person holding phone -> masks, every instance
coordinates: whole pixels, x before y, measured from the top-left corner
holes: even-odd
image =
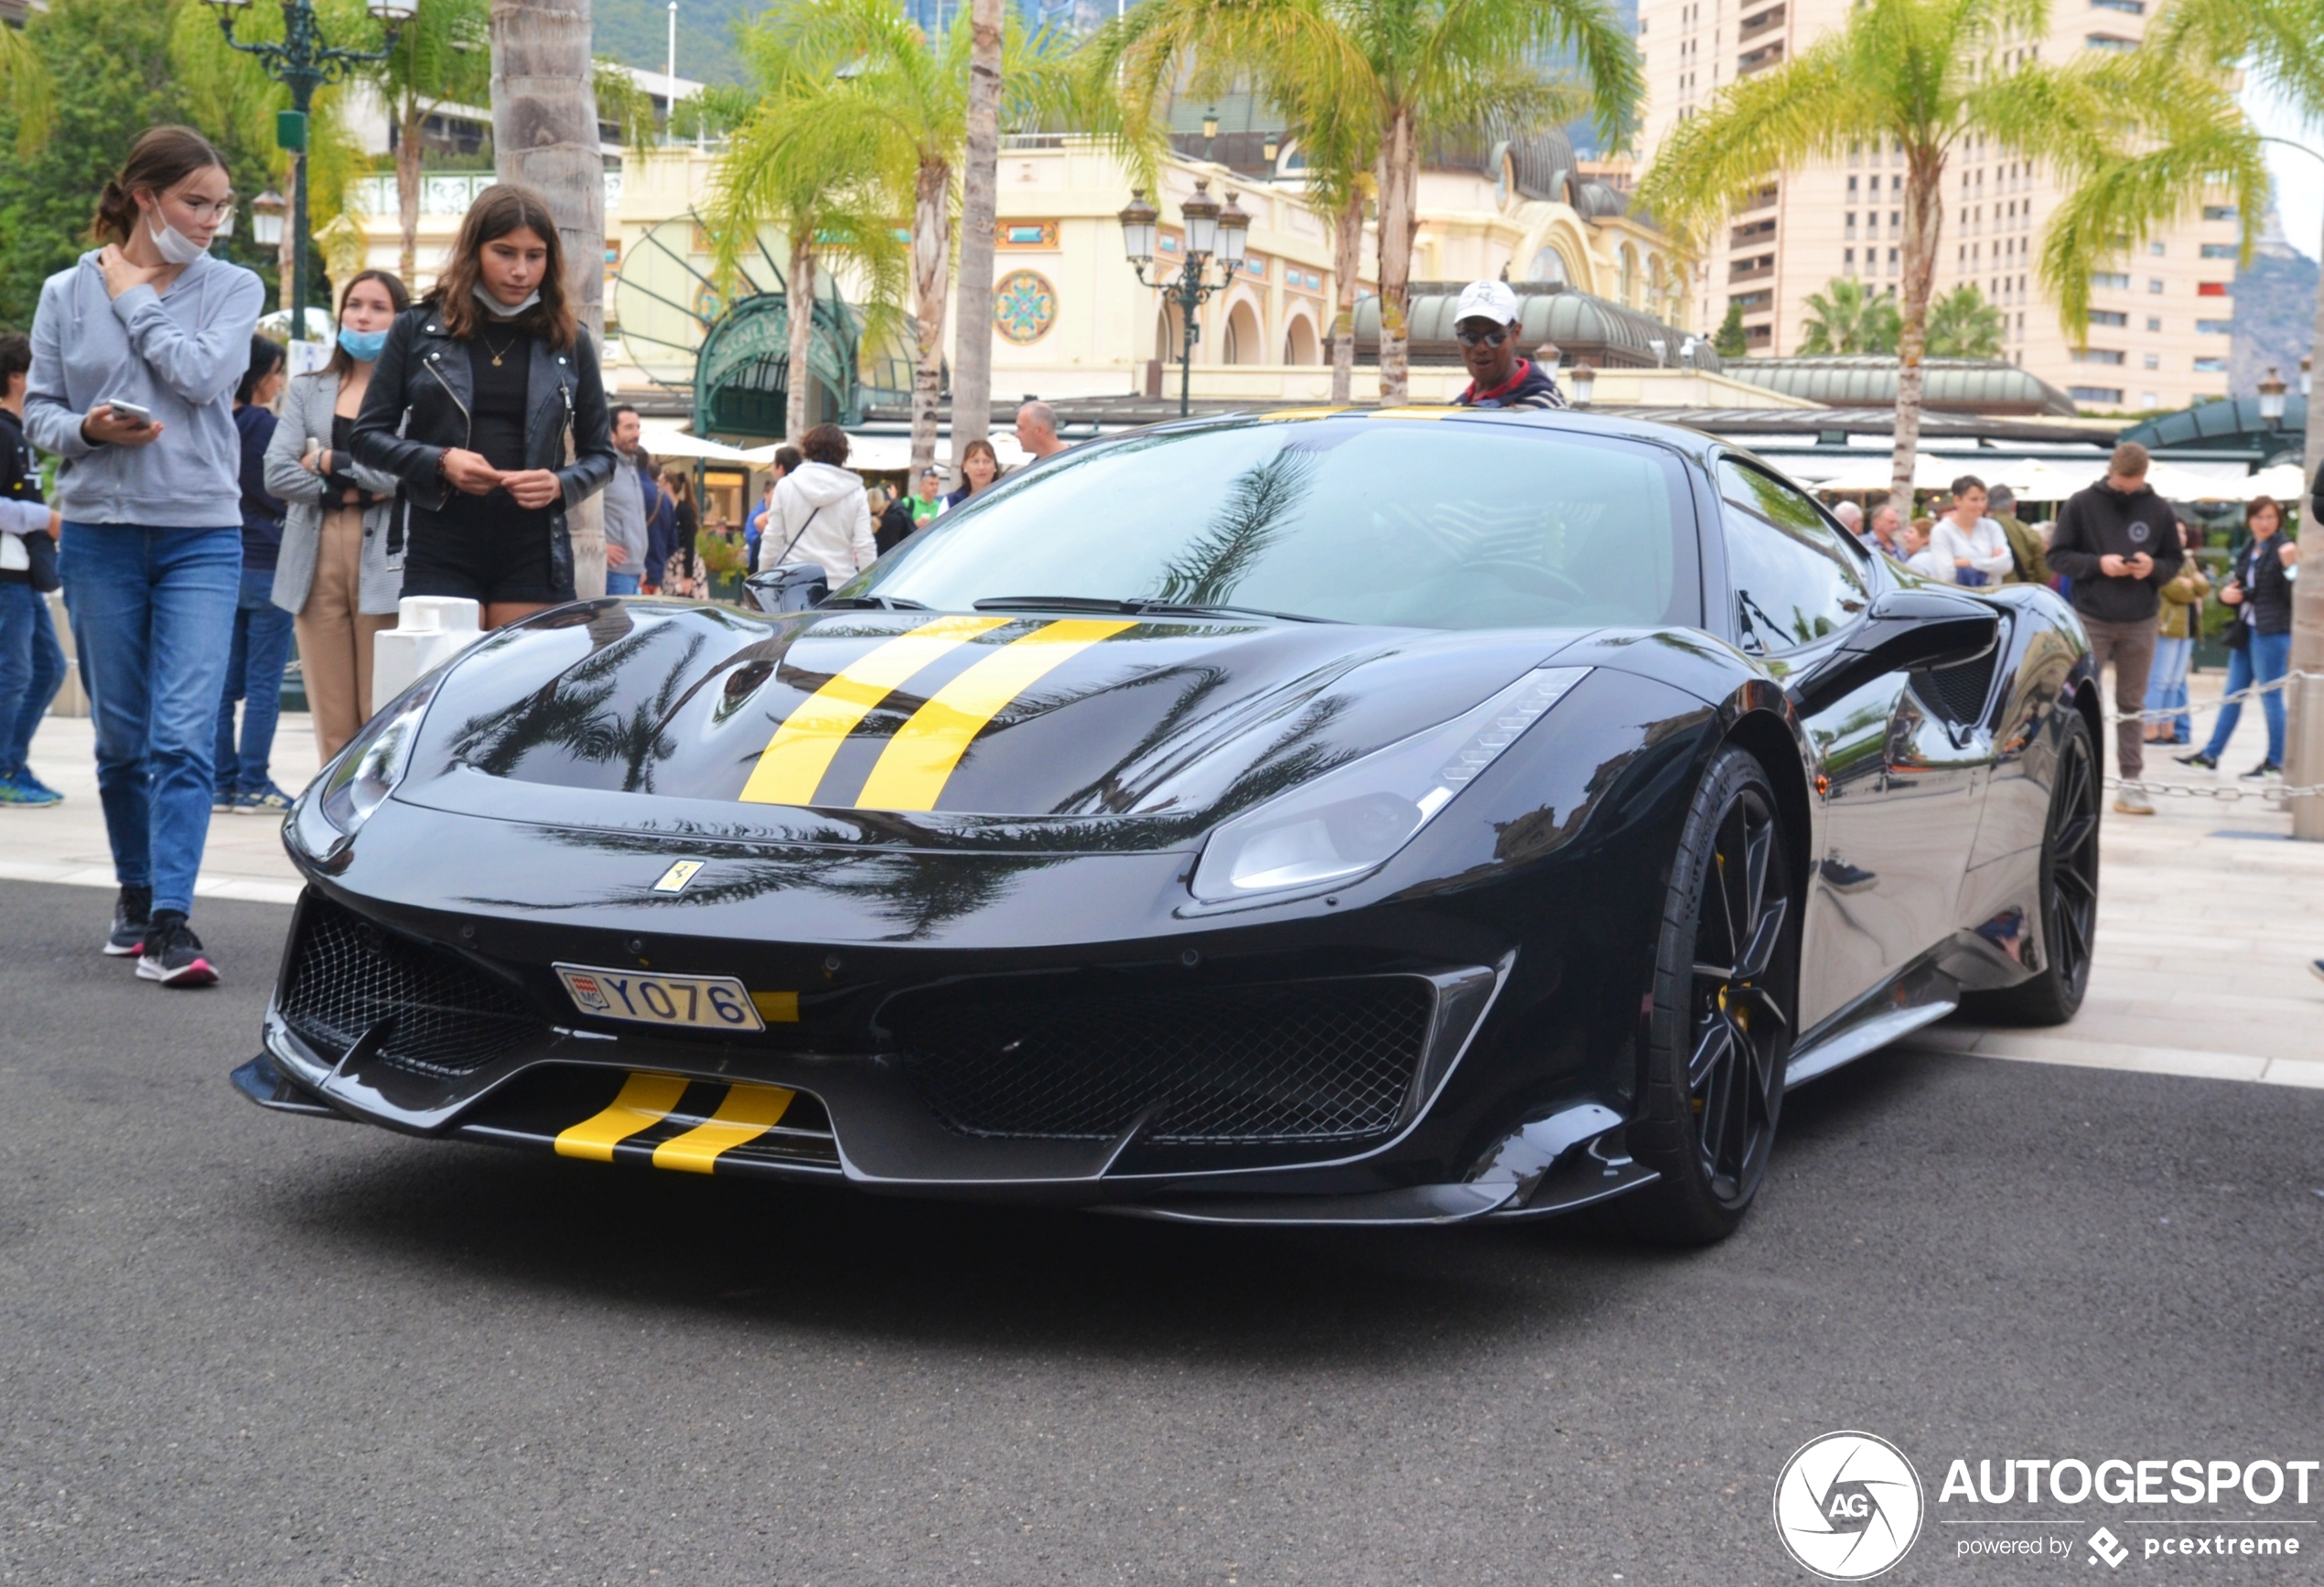
[[[2231,655],[2224,693],[2233,695],[2255,685],[2279,681],[2289,670],[2292,637],[2292,578],[2298,561],[2298,547],[2282,535],[2283,510],[2275,499],[2260,495],[2248,503],[2245,519],[2252,537],[2237,553],[2219,596],[2233,616],[2226,638]],[[2287,715],[2282,689],[2276,689],[2261,696],[2267,745],[2265,760],[2243,776],[2248,781],[2281,776]],[[2205,770],[2215,769],[2241,720],[2241,702],[2222,707],[2206,747],[2179,760]]]
[[[99,200],[91,229],[103,243],[45,282],[34,319],[25,428],[32,445],[60,458],[55,497],[62,525],[59,570],[81,666],[91,693],[100,794],[120,890],[105,952],[137,956],[137,975],[176,988],[214,983],[218,970],[188,925],[211,811],[217,712],[224,685],[242,569],[241,438],[231,410],[266,293],[257,275],[209,254],[235,206],[231,178],[216,148],[188,126],[158,126],[142,134]]]
[[[485,627],[500,627],[575,597],[574,561],[566,512],[613,479],[617,460],[596,346],[575,315],[558,229],[545,198],[527,188],[499,183],[479,193],[463,221],[447,265],[428,297],[396,318],[382,348],[349,447],[356,463],[398,478],[410,509],[403,595],[467,597],[479,603]]]
[[[292,381],[265,463],[267,486],[289,505],[270,599],[293,616],[318,756],[325,764],[333,759],[371,715],[373,636],[395,624],[405,550],[396,478],[357,463],[351,455],[351,433],[391,327],[411,303],[400,280],[388,271],[368,270],[350,277],[341,293],[336,347],[328,366]]]

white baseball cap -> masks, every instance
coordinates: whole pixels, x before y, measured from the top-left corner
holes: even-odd
[[[1520,317],[1517,296],[1506,283],[1497,279],[1473,281],[1463,289],[1458,300],[1455,323],[1472,317],[1483,317],[1503,325],[1513,323]]]

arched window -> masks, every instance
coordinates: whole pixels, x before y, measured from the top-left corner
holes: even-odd
[[[1263,363],[1264,357],[1264,346],[1256,315],[1248,302],[1238,302],[1232,307],[1226,320],[1222,344],[1222,361],[1230,365]]]
[[[1530,282],[1565,285],[1571,282],[1563,256],[1552,246],[1544,246],[1537,252],[1527,271],[1525,279]]]
[[[1305,314],[1291,316],[1286,332],[1283,361],[1287,365],[1307,366],[1316,365],[1324,361],[1314,326]]]

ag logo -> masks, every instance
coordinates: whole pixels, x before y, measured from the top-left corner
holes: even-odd
[[[1922,1523],[1922,1490],[1915,1469],[1897,1447],[1871,1434],[1836,1431],[1810,1442],[1792,1455],[1779,1476],[1774,1499],[1774,1517],[1780,1539],[1794,1560],[1813,1573],[1833,1581],[1859,1582],[1884,1572],[1899,1560],[1915,1542]]]
[[[2127,535],[2134,544],[2144,545],[2152,536],[2153,529],[2145,520],[2133,520],[2127,526]]]

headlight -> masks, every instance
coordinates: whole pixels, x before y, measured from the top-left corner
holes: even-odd
[[[406,692],[366,725],[334,761],[323,779],[319,807],[326,819],[340,834],[351,837],[389,796],[405,774],[425,713],[448,669],[441,668]]]
[[[1207,844],[1190,885],[1196,897],[1209,904],[1342,884],[1374,870],[1398,852],[1465,787],[1587,674],[1587,668],[1538,669],[1469,713],[1333,770],[1224,824]]]

